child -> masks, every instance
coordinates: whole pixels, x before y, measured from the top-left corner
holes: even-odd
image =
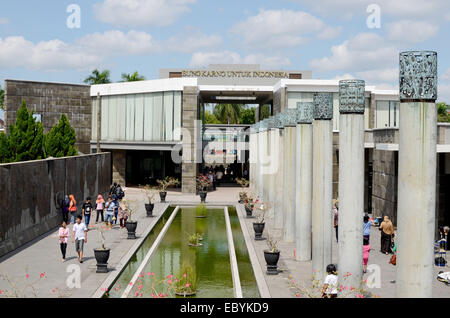
[[[363,242],[363,272],[366,273],[367,271],[367,267],[369,256],[370,247],[369,242],[369,238],[364,237]]]
[[[338,293],[337,289],[338,283],[338,277],[336,272],[336,268],[334,264],[329,264],[326,269],[327,273],[327,275],[325,279],[322,291],[322,298],[337,298],[337,293]]]

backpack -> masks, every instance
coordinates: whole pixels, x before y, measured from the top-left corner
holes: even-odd
[[[125,194],[122,188],[121,187],[117,187],[115,193],[118,199],[122,199],[125,195]]]

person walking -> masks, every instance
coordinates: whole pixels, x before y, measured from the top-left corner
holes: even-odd
[[[99,193],[96,202],[96,223],[98,223],[99,217],[100,215],[101,217],[101,222],[104,222],[104,216],[105,200],[104,200],[102,195],[100,194]]]
[[[109,195],[111,195],[115,194],[115,192],[117,187],[117,183],[113,182],[115,183],[111,186],[109,193]]]
[[[326,269],[327,275],[325,278],[324,284],[322,290],[322,298],[337,298],[338,290],[337,292],[338,282],[338,278],[336,270],[336,266],[333,264],[329,264]]]
[[[118,207],[119,213],[118,212],[120,223],[120,228],[124,228],[125,226],[125,224],[128,218],[128,210],[126,206],[122,200],[119,204],[119,209]]]
[[[332,213],[333,213],[334,224],[336,239],[337,243],[338,241],[338,201],[337,199],[333,205]]]
[[[108,201],[106,204],[106,216],[105,221],[107,225],[112,226],[112,224],[114,213],[115,206],[111,196],[108,196]]]
[[[383,222],[381,223],[379,228],[381,232],[381,252],[387,255],[391,252],[391,245],[392,239],[394,232],[394,227],[388,216],[385,216]]]
[[[77,203],[73,194],[70,194],[69,197],[70,201],[69,206],[69,210],[71,218],[70,224],[74,224],[76,220],[75,219],[76,217],[77,207],[76,205]]]
[[[367,273],[367,267],[369,258],[370,246],[369,242],[369,238],[364,237],[363,240],[363,272],[366,273]]]
[[[83,252],[84,246],[87,242],[87,229],[86,225],[82,222],[82,217],[81,215],[77,215],[76,220],[76,222],[73,227],[72,236],[72,243],[76,243],[75,244],[76,251],[78,255],[78,261],[83,264]]]
[[[85,202],[82,207],[82,213],[84,217],[86,226],[88,230],[89,226],[90,220],[93,209],[93,206],[91,202],[91,197],[87,197]]]
[[[219,169],[221,168],[217,169],[216,176],[217,182],[217,186],[220,186],[221,184],[221,183],[223,176],[223,172]]]
[[[370,234],[371,228],[373,224],[374,223],[370,220],[369,216],[365,215],[364,218],[363,231],[363,235],[364,239],[367,239],[368,243],[370,240]]]
[[[113,198],[114,208],[114,213],[113,222],[116,226],[118,220],[119,204],[118,197],[115,195],[113,195],[112,198]]]
[[[65,262],[66,258],[67,242],[68,242],[69,232],[69,228],[67,227],[67,223],[64,221],[63,221],[61,226],[59,229],[58,234],[60,246],[60,248],[62,255],[62,262]]]
[[[64,199],[62,202],[61,207],[62,213],[62,217],[63,221],[67,224],[69,220],[69,214],[70,200],[68,195],[65,195]]]

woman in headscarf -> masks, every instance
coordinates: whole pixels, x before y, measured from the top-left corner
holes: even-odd
[[[69,197],[70,201],[69,206],[69,210],[71,217],[71,224],[75,224],[75,221],[77,209],[77,203],[75,199],[73,194],[70,194]]]
[[[102,195],[100,194],[99,193],[96,202],[96,223],[98,223],[99,217],[100,214],[101,216],[101,222],[104,222],[104,215],[105,201]]]
[[[64,199],[62,203],[62,214],[63,222],[68,223],[68,219],[70,203],[70,200],[68,195],[65,195]]]
[[[379,228],[381,232],[381,252],[386,254],[387,256],[391,251],[391,245],[392,239],[394,232],[394,227],[388,216],[385,216],[383,222],[381,223]]]

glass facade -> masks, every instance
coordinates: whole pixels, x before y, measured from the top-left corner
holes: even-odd
[[[176,141],[180,141],[180,134],[182,111],[182,93],[178,91],[169,91],[166,92],[105,96],[102,97],[101,114],[101,141],[107,141],[152,142]],[[92,112],[92,140],[96,140],[97,136],[97,100],[93,97]]]
[[[376,100],[375,121],[375,128],[398,127],[399,121],[398,114],[399,116],[399,103],[400,102],[396,101]]]

